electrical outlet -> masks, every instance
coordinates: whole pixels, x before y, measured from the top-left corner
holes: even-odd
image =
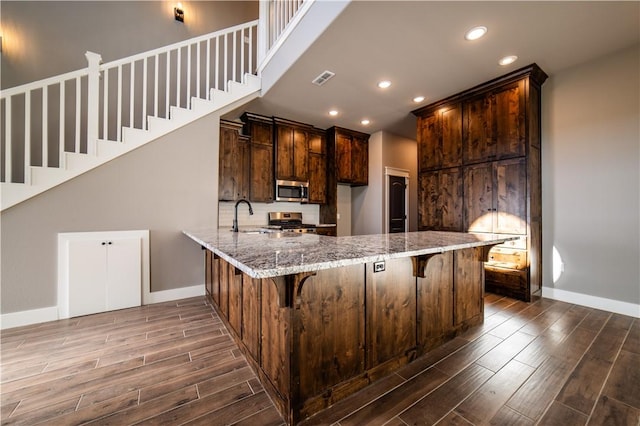
[[[379,262],[374,262],[373,267],[373,271],[374,273],[379,272],[381,272],[385,270],[385,262],[383,261]]]

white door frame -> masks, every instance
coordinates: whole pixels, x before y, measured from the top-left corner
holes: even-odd
[[[390,190],[389,183],[389,176],[405,177],[405,211],[406,215],[405,228],[405,232],[408,231],[409,217],[409,170],[385,166],[385,208],[383,218],[384,216],[384,227],[385,233],[389,234],[389,194]]]

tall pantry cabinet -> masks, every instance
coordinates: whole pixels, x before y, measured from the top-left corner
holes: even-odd
[[[548,77],[535,63],[516,71],[414,111],[417,118],[419,185],[418,220],[420,230],[443,230],[516,235],[522,238],[493,248],[485,265],[485,289],[489,291],[529,301],[540,294],[542,281],[541,270],[541,191],[540,112],[541,86]]]

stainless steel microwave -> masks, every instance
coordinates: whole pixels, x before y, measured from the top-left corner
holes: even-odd
[[[275,180],[275,186],[276,194],[275,201],[289,201],[305,203],[309,201],[309,182],[279,180]]]

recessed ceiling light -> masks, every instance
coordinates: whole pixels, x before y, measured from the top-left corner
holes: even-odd
[[[413,102],[415,103],[419,103],[425,100],[425,97],[423,96],[417,96],[413,98]]]
[[[466,32],[464,38],[469,41],[476,40],[482,37],[486,34],[488,30],[486,27],[482,26],[478,26],[473,28]]]
[[[381,81],[378,83],[378,87],[384,89],[385,89],[391,86],[391,82],[386,80],[385,81]]]
[[[518,57],[514,55],[510,55],[504,57],[499,60],[499,64],[503,66],[505,66],[514,63],[518,58]]]
[[[364,125],[368,125],[370,124],[370,120],[366,119],[362,119],[364,120],[361,120],[361,124]]]
[[[338,115],[338,111],[336,110],[330,110],[329,113],[329,115],[333,116],[337,116]]]

